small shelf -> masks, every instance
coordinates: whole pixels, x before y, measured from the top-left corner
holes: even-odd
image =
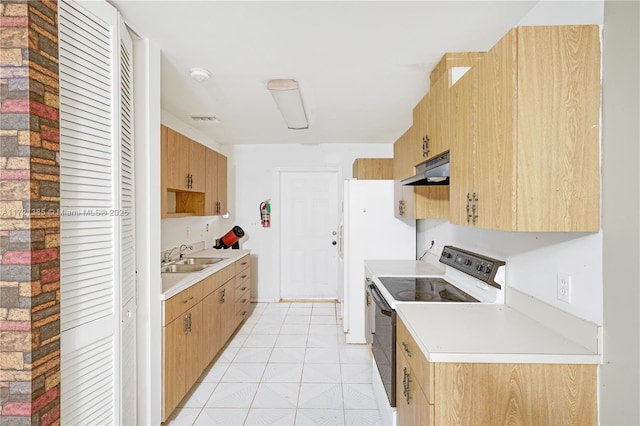
[[[186,212],[188,213],[167,213],[167,218],[180,218],[184,217],[195,216],[195,213],[190,213]]]

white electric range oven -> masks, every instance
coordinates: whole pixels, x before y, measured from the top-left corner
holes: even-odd
[[[376,367],[374,371],[374,384],[379,395],[385,394],[387,398],[379,397],[379,404],[388,406],[392,417],[398,395],[395,388],[396,358],[396,303],[487,303],[504,304],[505,298],[505,262],[465,250],[451,246],[445,246],[439,260],[445,269],[430,268],[434,274],[415,274],[414,269],[405,274],[393,267],[382,273],[366,275],[367,303],[369,307],[372,350]],[[375,377],[376,369],[379,374]]]

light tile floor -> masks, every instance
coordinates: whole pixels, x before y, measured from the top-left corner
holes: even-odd
[[[372,364],[369,346],[347,344],[336,314],[336,305],[331,303],[252,303],[252,314],[239,329],[219,356],[202,375],[192,390],[182,401],[167,424],[171,426],[184,425],[382,425],[371,382]]]

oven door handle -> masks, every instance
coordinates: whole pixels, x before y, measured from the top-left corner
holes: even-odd
[[[383,315],[391,317],[392,315],[392,309],[384,299],[377,288],[373,283],[369,285],[370,292],[375,303],[380,308]]]

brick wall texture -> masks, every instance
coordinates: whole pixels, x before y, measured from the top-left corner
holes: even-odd
[[[60,423],[60,277],[59,254],[60,233],[59,208],[59,100],[57,0],[3,0],[0,4],[0,268],[0,425],[55,425]]]

